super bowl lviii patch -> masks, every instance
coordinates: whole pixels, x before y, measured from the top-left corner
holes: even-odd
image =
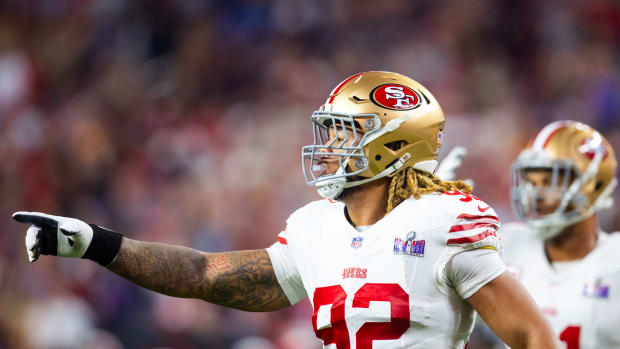
[[[425,240],[415,240],[416,232],[410,232],[407,237],[407,241],[399,238],[395,238],[394,244],[394,248],[393,253],[395,254],[415,256],[422,257],[424,256]]]
[[[609,293],[609,285],[603,285],[601,280],[598,279],[594,282],[589,282],[584,285],[583,292],[583,296],[597,298],[607,298]]]

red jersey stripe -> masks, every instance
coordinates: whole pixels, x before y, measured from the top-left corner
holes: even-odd
[[[478,228],[486,227],[493,228],[496,230],[499,228],[497,224],[489,223],[484,223],[478,222],[480,223],[474,223],[458,225],[455,225],[451,227],[449,233],[458,232],[475,229]]]
[[[487,237],[492,236],[498,237],[494,231],[490,230],[488,230],[484,231],[484,232],[474,236],[466,237],[451,239],[447,240],[447,244],[449,245],[454,244],[471,243],[476,242],[482,240]]]
[[[285,238],[278,236],[277,241],[278,239],[278,242],[282,244],[287,245],[287,240]]]
[[[457,217],[457,219],[475,220],[480,219],[488,219],[499,222],[499,218],[497,216],[491,215],[480,215],[466,214],[462,214]]]

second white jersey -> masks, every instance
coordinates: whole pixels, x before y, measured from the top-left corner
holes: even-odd
[[[326,348],[348,349],[417,348],[464,348],[473,326],[474,312],[465,299],[505,270],[498,257],[499,267],[489,268],[464,285],[456,286],[446,284],[443,273],[445,264],[456,254],[484,247],[501,250],[500,241],[496,234],[499,221],[493,210],[483,202],[472,196],[456,192],[449,194],[432,194],[404,201],[381,220],[363,232],[357,231],[346,219],[343,204],[324,200],[311,203],[297,211],[287,220],[287,229],[278,236],[278,243],[268,249],[280,284],[292,304],[307,296],[315,309],[312,321],[317,337],[321,338]]]
[[[524,284],[550,321],[554,329],[567,349],[595,349],[620,348],[620,233],[611,234],[600,233],[597,247],[583,259],[575,262],[559,263],[552,266],[545,255],[543,241],[525,224],[511,223],[503,226],[501,230],[505,249],[504,260],[509,270]]]

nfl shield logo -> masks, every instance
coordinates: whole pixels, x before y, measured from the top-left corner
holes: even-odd
[[[355,249],[357,249],[361,247],[363,241],[363,237],[354,237],[352,240],[351,247]]]

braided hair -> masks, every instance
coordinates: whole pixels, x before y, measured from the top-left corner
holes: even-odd
[[[472,187],[463,181],[444,181],[433,174],[418,170],[411,167],[408,167],[403,170],[392,177],[389,187],[389,194],[387,208],[387,214],[401,203],[412,196],[416,199],[419,199],[421,195],[437,192],[446,192],[454,190],[458,190],[464,193],[472,193]]]

